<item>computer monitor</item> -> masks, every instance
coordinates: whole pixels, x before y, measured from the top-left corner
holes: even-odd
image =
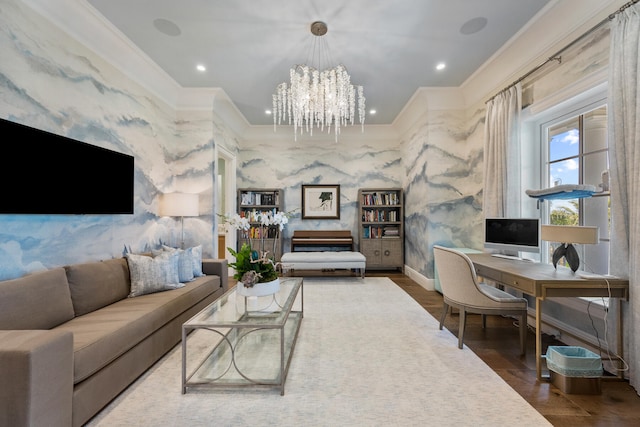
[[[485,218],[485,231],[484,248],[489,249],[510,255],[517,255],[518,252],[525,252],[540,253],[540,220],[536,218]]]

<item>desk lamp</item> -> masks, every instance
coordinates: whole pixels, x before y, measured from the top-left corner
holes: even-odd
[[[181,221],[181,248],[184,248],[184,217],[194,217],[199,215],[199,205],[198,194],[182,193],[177,192],[173,193],[168,193],[163,195],[160,207],[160,216],[165,216],[180,217]]]
[[[575,226],[553,225],[541,225],[541,239],[546,241],[557,242],[561,242],[561,245],[553,252],[552,260],[554,267],[557,268],[557,262],[564,256],[573,272],[577,271],[580,264],[579,256],[572,244],[597,244],[599,240],[599,231],[598,227],[592,226]]]

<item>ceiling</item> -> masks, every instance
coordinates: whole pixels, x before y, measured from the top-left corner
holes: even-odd
[[[304,63],[325,67],[343,64],[351,76],[352,84],[363,86],[367,110],[376,109],[376,115],[367,114],[366,124],[391,124],[419,87],[458,87],[507,42],[551,0],[397,0],[391,1],[344,0],[86,0],[183,88],[222,88],[251,125],[270,125],[274,120],[264,112],[272,107],[272,96],[278,84],[289,80],[289,68]],[[311,56],[313,43],[319,39],[310,32],[311,23],[318,20],[325,21],[329,31],[322,38],[329,50],[331,63],[315,64]],[[440,72],[435,69],[438,62],[446,62],[446,68]],[[198,63],[207,67],[205,72],[195,70]]]

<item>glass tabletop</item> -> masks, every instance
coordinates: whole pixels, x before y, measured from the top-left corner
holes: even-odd
[[[236,293],[235,288],[229,291],[187,321],[183,326],[187,328],[228,327],[281,327],[285,323],[303,283],[303,279],[299,277],[280,277],[280,290],[272,295],[257,297],[245,297]]]

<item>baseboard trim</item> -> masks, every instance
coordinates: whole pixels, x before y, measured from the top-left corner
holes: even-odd
[[[431,279],[423,275],[417,271],[405,265],[404,269],[404,273],[410,278],[424,288],[429,291],[435,291],[435,283],[434,279]]]

